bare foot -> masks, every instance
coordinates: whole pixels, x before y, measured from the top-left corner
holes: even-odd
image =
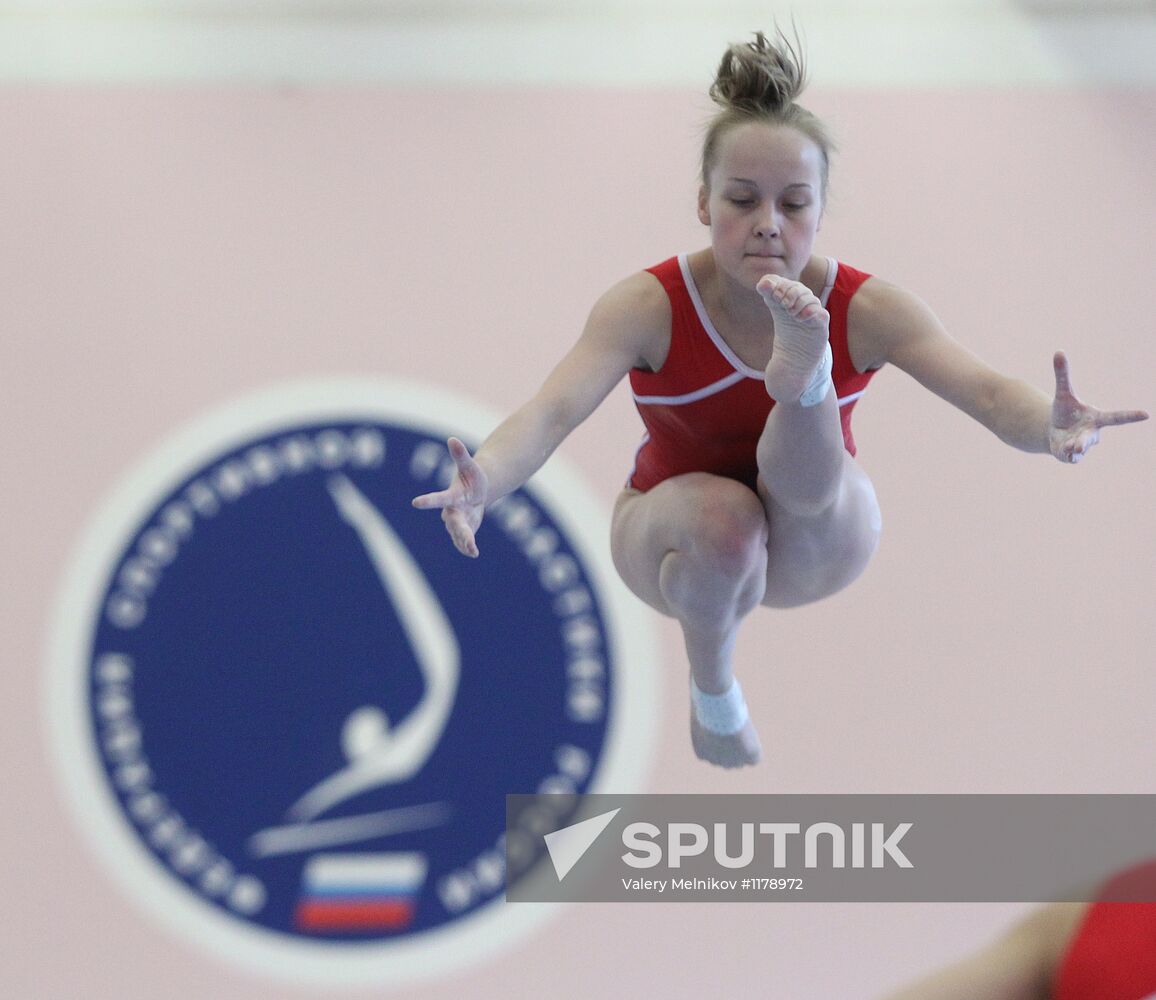
[[[765,380],[768,394],[778,402],[795,402],[804,394],[823,360],[829,335],[829,313],[805,284],[768,273],[755,286],[773,315],[775,332],[771,359],[766,367]]]
[[[707,731],[697,719],[692,708],[690,723],[692,745],[697,756],[704,761],[726,768],[734,768],[756,764],[761,760],[762,754],[761,742],[752,723],[749,719],[742,729],[731,735],[721,735]]]

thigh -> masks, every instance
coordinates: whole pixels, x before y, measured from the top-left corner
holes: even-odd
[[[725,544],[765,546],[767,535],[766,512],[758,496],[743,483],[706,473],[690,473],[666,479],[645,493],[627,488],[617,499],[612,520],[611,549],[614,565],[631,591],[646,603],[665,615],[674,616],[661,592],[659,577],[662,561],[672,550],[693,553],[713,545]]]
[[[828,510],[814,517],[796,515],[776,506],[760,482],[760,496],[767,508],[769,526],[767,584],[762,603],[772,607],[787,608],[813,602],[838,592],[860,576],[877,548],[881,530],[881,515],[872,482],[853,457],[845,452],[843,475],[838,497]]]

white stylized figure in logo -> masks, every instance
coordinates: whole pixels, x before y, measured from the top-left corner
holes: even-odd
[[[387,521],[347,477],[334,474],[327,485],[340,514],[358,533],[392,602],[424,677],[425,692],[419,705],[399,723],[395,723],[377,706],[364,706],[354,711],[343,725],[342,746],[349,765],[313,787],[289,809],[289,816],[298,823],[309,821],[329,809],[366,790],[407,780],[422,768],[440,741],[454,702],[460,674],[460,649],[447,617],[424,575]]]

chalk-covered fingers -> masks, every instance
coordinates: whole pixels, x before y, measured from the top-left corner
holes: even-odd
[[[1148,420],[1148,414],[1141,410],[1126,410],[1104,411],[1085,404],[1077,398],[1072,387],[1069,362],[1062,350],[1054,355],[1053,363],[1056,387],[1052,408],[1052,416],[1049,439],[1052,454],[1060,461],[1071,464],[1078,462],[1100,439],[1100,428]]]
[[[464,555],[476,557],[480,554],[474,537],[482,521],[488,492],[487,475],[459,439],[451,437],[446,444],[456,467],[454,479],[447,489],[422,495],[412,499],[413,506],[420,509],[441,509],[443,521],[454,545]]]

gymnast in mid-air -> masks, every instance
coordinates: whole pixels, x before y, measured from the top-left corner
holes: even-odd
[[[615,566],[630,590],[654,609],[680,622],[690,667],[691,740],[699,758],[727,768],[757,763],[762,747],[732,667],[738,625],[757,607],[789,608],[820,600],[844,588],[862,573],[877,546],[882,520],[872,484],[856,460],[850,420],[855,402],[882,365],[893,364],[1016,448],[1075,464],[1098,440],[1101,427],[1147,419],[1143,411],[1102,411],[1081,402],[1072,392],[1066,356],[1054,355],[1055,397],[994,371],[949,336],[931,310],[915,294],[812,251],[827,197],[830,138],[822,122],[797,103],[806,75],[797,41],[760,34],[726,51],[709,94],[720,107],[705,131],[696,214],[711,235],[709,247],[672,258],[615,284],[595,303],[581,336],[531,399],[491,433],[473,456],[456,437],[447,443],[457,471],[447,489],[415,498],[414,506],[440,510],[455,547],[468,557],[479,555],[475,537],[487,506],[523,485],[626,375],[647,432],[612,516],[611,547]]]

